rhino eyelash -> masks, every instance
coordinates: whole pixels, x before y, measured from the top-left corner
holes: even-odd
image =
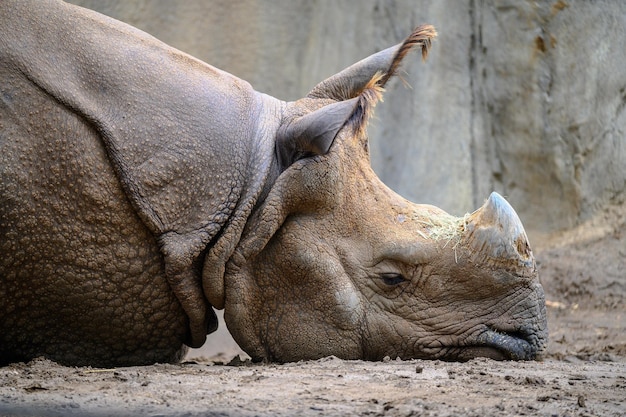
[[[395,286],[407,281],[407,280],[402,274],[394,273],[384,273],[379,275],[385,285],[391,286]]]

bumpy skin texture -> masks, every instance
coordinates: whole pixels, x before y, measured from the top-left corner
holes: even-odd
[[[177,360],[185,345],[200,346],[216,325],[212,307],[225,310],[226,322],[235,339],[256,360],[292,361],[330,356],[378,360],[386,356],[457,359],[485,356],[501,359],[534,359],[545,349],[547,338],[545,302],[527,237],[513,209],[495,193],[473,214],[459,220],[434,207],[411,203],[389,190],[371,171],[365,125],[386,84],[410,49],[421,47],[424,57],[436,32],[428,25],[417,28],[404,42],[365,59],[317,85],[306,98],[288,104],[254,91],[246,82],[196,60],[124,24],[86,10],[54,1],[4,0],[0,5],[0,353],[1,361],[23,360],[42,355],[67,364],[113,366]]]
[[[168,286],[156,240],[134,212],[110,166],[103,148],[95,132],[79,118],[42,92],[25,85],[13,90],[14,97],[29,95],[28,102],[4,99],[4,106],[11,105],[11,121],[2,118],[2,150],[0,154],[2,209],[1,275],[0,288],[2,327],[0,339],[0,357],[7,361],[28,359],[42,354],[72,364],[145,363],[176,358],[186,331],[186,320],[184,312]],[[0,79],[7,80],[5,71],[0,70]],[[34,139],[28,132],[43,132]]]
[[[0,122],[1,172],[0,241],[3,249],[0,291],[0,358],[43,354],[66,363],[125,364],[170,360],[184,343],[199,347],[216,324],[214,314],[202,291],[202,271],[204,256],[213,256],[209,269],[218,271],[229,255],[270,173],[273,153],[273,134],[279,121],[280,102],[255,92],[247,83],[192,58],[131,27],[96,13],[55,1],[8,1],[0,3]],[[267,119],[259,125],[261,106]]]

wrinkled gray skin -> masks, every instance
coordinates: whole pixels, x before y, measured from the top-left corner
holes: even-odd
[[[513,209],[495,193],[479,211],[459,220],[434,207],[410,203],[384,186],[370,169],[365,123],[387,80],[411,47],[427,48],[435,34],[430,26],[419,28],[402,44],[368,58],[319,84],[304,99],[288,103],[254,91],[248,83],[180,52],[131,27],[88,10],[54,1],[5,1],[0,2],[0,359],[4,363],[42,355],[66,364],[106,367],[178,360],[187,346],[200,346],[217,325],[212,308],[225,309],[226,322],[236,341],[256,360],[290,361],[331,356],[377,360],[383,357],[465,359],[477,356],[533,360],[545,349],[547,337],[544,297],[526,235]]]

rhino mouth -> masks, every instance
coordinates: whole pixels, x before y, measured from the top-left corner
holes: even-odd
[[[458,355],[458,360],[468,360],[477,357],[485,357],[497,360],[534,360],[539,359],[541,350],[537,343],[532,342],[532,333],[526,331],[504,332],[491,329],[488,329],[475,339],[471,344],[464,346]]]

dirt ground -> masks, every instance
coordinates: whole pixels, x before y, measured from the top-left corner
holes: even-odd
[[[610,208],[587,223],[569,232],[551,236],[536,237],[539,243],[535,248],[547,299],[550,334],[549,350],[542,362],[500,362],[484,359],[476,359],[466,363],[415,360],[405,361],[390,360],[381,362],[345,361],[332,357],[316,361],[285,364],[254,364],[239,359],[237,346],[228,341],[193,352],[183,364],[107,369],[63,367],[44,359],[0,368],[0,416],[104,416],[108,415],[157,416],[368,416],[625,416],[626,410],[626,205]]]

